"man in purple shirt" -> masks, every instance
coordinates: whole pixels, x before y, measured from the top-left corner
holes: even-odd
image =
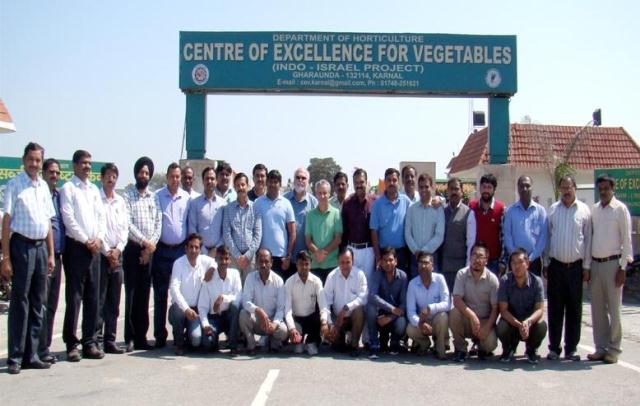
[[[156,192],[159,199],[162,215],[162,227],[161,236],[152,260],[152,276],[154,295],[154,334],[156,341],[156,349],[165,347],[168,333],[166,328],[168,291],[174,261],[185,254],[184,242],[187,234],[187,220],[189,204],[189,194],[180,188],[181,170],[177,163],[171,163],[168,167],[166,177],[168,185]]]

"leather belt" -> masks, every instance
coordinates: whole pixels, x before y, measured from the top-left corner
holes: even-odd
[[[614,255],[604,258],[598,258],[592,257],[592,260],[601,263],[619,259],[621,258],[621,254],[616,254],[618,255]]]
[[[551,258],[551,262],[552,261],[564,268],[572,268],[574,267],[582,261],[581,259],[570,263],[566,263],[558,260],[555,258]]]
[[[184,246],[184,242],[183,242],[176,244],[171,245],[160,241],[158,242],[158,246],[162,246],[164,248],[175,249],[180,248]]]
[[[363,249],[368,248],[372,246],[373,245],[367,242],[363,243],[353,243],[351,242],[347,244],[355,249]]]
[[[14,231],[13,236],[22,241],[32,244],[37,245],[42,243],[46,240],[44,239],[31,239],[21,234],[15,232]]]

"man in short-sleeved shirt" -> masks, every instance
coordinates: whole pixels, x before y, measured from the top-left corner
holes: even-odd
[[[495,323],[498,315],[497,304],[497,294],[499,286],[498,278],[486,267],[490,254],[488,247],[482,242],[476,242],[472,250],[470,265],[458,271],[453,290],[453,307],[450,313],[449,322],[453,337],[456,352],[454,358],[457,363],[465,360],[467,356],[467,343],[466,338],[470,338],[479,345],[478,357],[484,360],[497,346],[497,338],[495,332]]]
[[[337,266],[337,255],[343,229],[339,210],[334,207],[329,205],[329,200],[330,184],[325,180],[321,180],[315,186],[317,199],[319,203],[318,207],[309,212],[306,217],[305,224],[305,236],[307,246],[312,255],[313,260],[311,266],[313,274],[314,272],[324,283],[330,271]]]

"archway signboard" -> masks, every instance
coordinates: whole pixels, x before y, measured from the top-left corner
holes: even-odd
[[[508,151],[509,123],[509,99],[517,90],[517,54],[515,36],[504,36],[441,34],[310,32],[180,32],[180,62],[179,85],[187,97],[186,133],[188,159],[200,159],[204,157],[206,141],[206,94],[215,93],[343,94],[385,95],[431,97],[487,97],[489,101],[489,139],[491,163],[505,163]]]

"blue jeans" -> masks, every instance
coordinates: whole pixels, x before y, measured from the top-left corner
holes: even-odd
[[[213,335],[203,337],[202,344],[205,350],[217,350],[219,345],[219,334],[224,332],[227,335],[228,345],[230,349],[237,349],[238,324],[239,310],[238,306],[232,303],[231,303],[228,310],[223,312],[220,314],[208,314],[208,319],[210,324],[213,329]]]
[[[202,334],[199,317],[194,320],[188,320],[185,315],[183,310],[180,309],[178,305],[174,303],[171,306],[169,310],[169,321],[173,328],[174,342],[177,346],[184,346],[185,336],[185,329],[187,330],[187,334],[189,338],[189,343],[191,347],[196,348],[201,345],[202,338]]]
[[[387,345],[386,341],[389,334],[391,335],[390,346],[392,347],[398,347],[400,339],[404,336],[406,328],[406,320],[404,316],[398,317],[389,313],[384,310],[379,310],[377,306],[373,305],[367,305],[367,326],[369,333],[370,347],[373,349],[380,349],[380,336],[384,337],[384,341],[383,344]],[[377,322],[378,315],[390,315],[396,318],[392,322],[383,327],[380,327]]]

